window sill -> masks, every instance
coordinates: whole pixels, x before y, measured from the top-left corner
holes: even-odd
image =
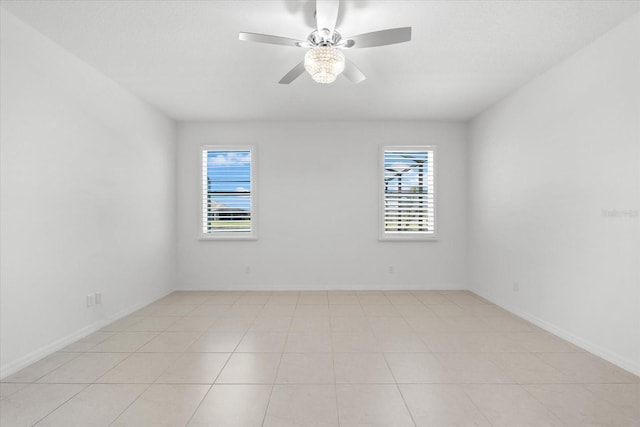
[[[195,240],[204,241],[254,241],[258,240],[258,237],[254,235],[248,236],[243,236],[223,235],[211,236],[201,235]]]
[[[411,241],[418,242],[438,241],[441,239],[437,236],[420,236],[413,235],[409,236],[379,236],[377,241],[384,242],[401,242],[399,241],[408,242],[413,242]]]

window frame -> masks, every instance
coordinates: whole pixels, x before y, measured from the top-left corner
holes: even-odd
[[[438,169],[437,165],[438,157],[436,145],[379,145],[379,152],[378,176],[379,186],[379,202],[378,241],[439,241],[438,226],[437,173]],[[419,232],[397,233],[386,231],[385,216],[385,151],[428,151],[432,153],[433,186],[432,185],[433,203],[433,233]]]
[[[200,166],[199,170],[200,188],[201,193],[199,203],[200,215],[198,239],[201,240],[258,240],[258,208],[257,197],[258,193],[257,176],[257,147],[253,145],[202,145],[199,150]],[[219,231],[206,233],[204,230],[205,223],[207,216],[205,208],[207,189],[206,173],[204,169],[204,156],[211,151],[249,151],[251,159],[250,170],[250,198],[251,202],[250,219],[251,230],[246,232],[231,232]]]

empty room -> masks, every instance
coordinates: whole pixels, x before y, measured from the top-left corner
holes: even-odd
[[[0,0],[0,427],[44,426],[391,427],[506,426],[640,426],[640,1],[181,0]]]

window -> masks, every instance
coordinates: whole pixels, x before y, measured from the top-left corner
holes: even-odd
[[[202,183],[203,187],[202,210],[202,227],[201,234],[203,238],[256,238],[256,193],[254,157],[255,151],[254,147],[240,146],[207,146],[202,148]]]
[[[383,146],[381,150],[381,192],[380,239],[406,239],[427,240],[436,238],[435,208],[434,164],[435,146]]]

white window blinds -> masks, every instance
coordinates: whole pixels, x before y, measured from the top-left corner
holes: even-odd
[[[413,239],[417,238],[427,239],[436,238],[435,208],[434,158],[435,147],[429,146],[387,146],[382,148],[381,158],[382,168],[382,190],[381,239]]]
[[[209,146],[202,149],[202,234],[206,237],[255,237],[255,193],[253,147],[239,147]]]

